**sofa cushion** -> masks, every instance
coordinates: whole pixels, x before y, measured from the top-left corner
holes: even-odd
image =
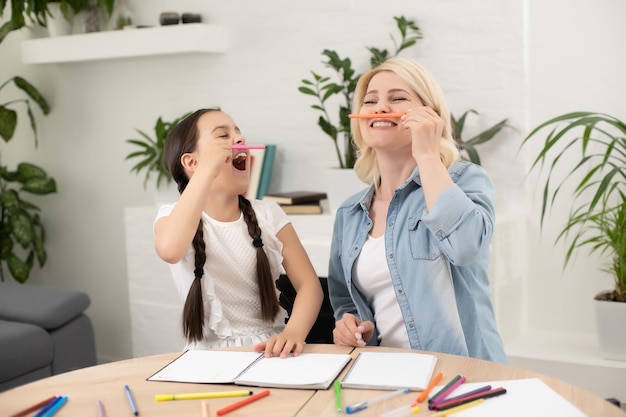
[[[80,315],[90,304],[90,300],[87,294],[77,291],[25,284],[20,284],[16,282],[0,282],[0,319],[38,325],[48,330],[57,328]]]
[[[47,368],[47,375],[51,375],[51,364],[54,352],[53,343],[49,333],[42,328],[31,324],[11,322],[0,320],[0,383],[41,369],[42,368]]]

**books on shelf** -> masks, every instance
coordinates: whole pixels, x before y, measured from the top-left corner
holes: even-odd
[[[310,191],[292,191],[288,192],[266,194],[263,199],[273,200],[279,204],[287,204],[291,205],[307,203],[319,203],[321,199],[326,199],[328,195],[324,192]]]
[[[250,181],[246,192],[245,197],[250,200],[254,200],[257,195],[262,171],[264,158],[266,149],[250,149],[249,152],[251,160],[250,163]]]
[[[267,144],[264,149],[250,149],[250,181],[248,189],[244,195],[250,200],[257,199],[262,199],[269,189],[277,145],[273,144]]]
[[[360,352],[341,384],[344,388],[393,390],[409,388],[413,391],[422,391],[429,385],[437,360],[436,356],[428,354],[408,352]]]
[[[327,389],[352,358],[349,354],[303,353],[295,357],[283,358],[277,357],[265,358],[264,353],[236,351],[202,350],[188,350],[153,375],[148,378],[149,381],[188,382],[189,383],[212,383],[221,384],[230,383],[241,385],[277,388],[308,389]]]
[[[268,144],[266,146],[262,169],[257,192],[256,199],[262,199],[264,195],[268,193],[273,167],[273,165],[276,153],[276,144]]]
[[[321,214],[323,211],[322,205],[318,202],[319,203],[313,203],[291,204],[281,204],[280,206],[286,214]]]

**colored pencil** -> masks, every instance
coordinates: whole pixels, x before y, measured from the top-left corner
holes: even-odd
[[[400,118],[406,113],[368,113],[366,114],[349,114],[349,118]]]
[[[53,401],[57,398],[56,396],[52,396],[29,407],[10,416],[11,417],[22,417],[49,404],[49,403]]]
[[[501,395],[506,394],[507,390],[501,387],[495,389],[480,393],[475,394],[467,397],[454,400],[454,399],[443,401],[439,403],[435,404],[434,409],[440,411],[450,409],[457,406],[479,399],[485,399]]]
[[[216,415],[221,416],[253,402],[271,394],[269,390],[266,390],[251,396],[245,399],[234,403],[228,406],[221,409],[217,410]]]
[[[457,375],[447,384],[429,399],[429,403],[431,403],[434,401],[444,392],[461,378],[461,375]]]
[[[420,403],[424,401],[428,395],[432,390],[439,382],[442,379],[443,375],[440,371],[430,382],[428,386],[426,388],[418,397],[416,401],[418,403]]]
[[[224,391],[206,392],[194,393],[172,394],[159,394],[155,395],[155,401],[159,402],[162,401],[185,400],[196,399],[223,398],[228,397],[250,396],[254,393],[249,390],[236,390],[234,391]]]
[[[264,145],[232,145],[231,148],[235,150],[239,150],[256,149],[264,149],[267,147]]]

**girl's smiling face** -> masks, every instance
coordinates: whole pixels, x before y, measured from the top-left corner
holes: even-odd
[[[245,144],[245,139],[242,135],[240,130],[229,115],[220,111],[206,113],[197,120],[198,138],[194,152],[196,158],[200,158],[205,148],[212,145],[211,143],[215,141],[226,141],[229,147],[236,144]],[[229,189],[235,188],[237,193],[244,193],[248,187],[250,176],[250,159],[249,151],[245,150],[232,150],[232,154],[229,163],[224,164],[218,176],[215,180],[216,184]]]

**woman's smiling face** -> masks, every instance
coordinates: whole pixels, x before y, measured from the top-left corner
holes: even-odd
[[[400,126],[400,120],[396,118],[386,118],[384,113],[403,113],[413,108],[424,105],[419,97],[403,79],[393,72],[389,71],[382,71],[371,78],[359,113],[380,114],[380,118],[364,119],[359,122],[364,141],[373,148],[392,143],[405,146],[411,143],[410,133]]]

